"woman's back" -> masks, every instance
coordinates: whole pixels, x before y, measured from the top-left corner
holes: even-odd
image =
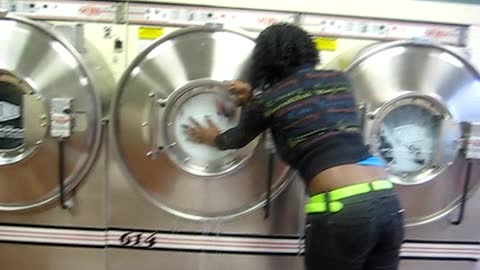
[[[360,131],[360,123],[353,95],[347,78],[342,72],[314,70],[313,68],[304,68],[280,82],[273,87],[263,92],[259,99],[262,104],[263,114],[270,127],[278,150],[283,159],[298,171],[304,180],[309,181],[322,171],[343,164],[355,163],[370,156],[368,149],[364,144]]]

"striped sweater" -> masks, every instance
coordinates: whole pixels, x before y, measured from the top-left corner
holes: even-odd
[[[358,162],[370,156],[368,149],[364,144],[360,131],[359,123],[360,123],[351,86],[345,74],[339,71],[323,70],[316,70],[312,68],[303,68],[294,74],[252,98],[242,109],[240,122],[237,126],[217,136],[216,143],[217,147],[222,150],[240,148],[246,145],[266,129],[270,129],[278,152],[284,161],[297,170],[303,179],[307,182],[321,172],[331,167]]]

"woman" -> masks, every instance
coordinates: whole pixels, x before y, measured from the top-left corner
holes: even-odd
[[[343,72],[314,70],[318,60],[318,53],[309,35],[300,28],[286,24],[277,24],[266,29],[259,35],[252,57],[251,77],[249,82],[232,81],[227,84],[237,97],[237,105],[242,106],[242,114],[238,126],[220,134],[218,128],[208,118],[206,127],[193,120],[191,127],[186,127],[191,140],[223,150],[240,148],[246,145],[267,128],[271,130],[277,150],[281,156],[291,167],[296,169],[306,185],[310,198],[305,208],[307,216],[305,232],[305,261],[307,270],[398,269],[399,251],[403,238],[403,221],[402,212],[391,182],[387,180],[380,160],[371,156],[363,141],[359,126],[359,121],[351,86]],[[252,89],[264,89],[259,93],[253,94]]]

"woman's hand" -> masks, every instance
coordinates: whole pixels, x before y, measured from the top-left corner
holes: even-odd
[[[229,89],[235,97],[235,105],[238,106],[242,106],[246,104],[250,99],[252,95],[252,89],[249,83],[248,83],[241,81],[234,80],[232,81],[227,81],[226,83]]]
[[[211,146],[215,146],[215,138],[220,132],[216,125],[206,116],[207,126],[203,127],[202,125],[192,118],[190,118],[191,124],[190,126],[186,125],[183,126],[190,140],[197,143],[202,144],[210,145]]]

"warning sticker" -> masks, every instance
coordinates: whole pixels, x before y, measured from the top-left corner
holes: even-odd
[[[337,48],[337,39],[333,38],[319,37],[317,37],[313,39],[313,40],[316,46],[317,50],[322,51],[320,50],[335,51]]]
[[[139,27],[138,30],[138,39],[151,40],[157,39],[158,38],[162,36],[164,32],[164,29],[159,27]]]
[[[470,135],[467,142],[466,157],[468,159],[480,159],[480,123],[476,123],[472,125]]]
[[[61,137],[65,138],[70,136],[71,134],[71,117],[69,114],[61,113],[52,113],[51,115],[50,124],[51,122],[50,131],[50,135],[53,137]]]

